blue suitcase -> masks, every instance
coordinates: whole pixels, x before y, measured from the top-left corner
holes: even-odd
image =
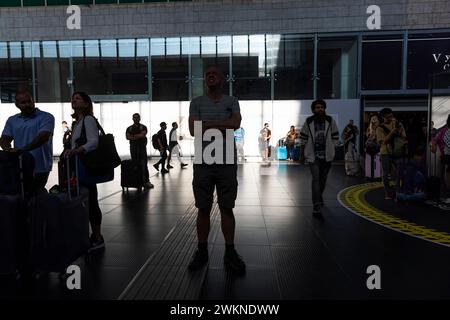
[[[286,146],[279,146],[281,147],[277,147],[277,159],[280,160],[286,160],[287,158],[287,150]]]

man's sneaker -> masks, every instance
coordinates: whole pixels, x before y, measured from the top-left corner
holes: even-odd
[[[170,169],[175,168],[173,166],[169,165],[167,165],[167,168]]]
[[[236,273],[245,273],[246,267],[246,266],[240,255],[234,249],[232,250],[226,251],[225,255],[224,256],[224,263],[227,268]]]
[[[208,251],[199,250],[197,249],[194,253],[188,266],[188,269],[191,271],[196,271],[198,270],[205,265],[208,261]]]
[[[146,184],[145,182],[144,188],[149,189],[155,188],[154,187],[154,185],[149,182],[147,182]]]
[[[100,236],[100,239],[96,240],[94,238],[92,234],[90,238],[90,243],[91,245],[88,251],[89,252],[91,252],[105,248],[105,242],[103,236]]]
[[[155,164],[153,166],[158,172],[159,170],[159,165]]]
[[[188,166],[188,164],[182,163],[181,165],[181,169],[186,168],[184,167]]]
[[[161,173],[164,174],[169,173],[169,171],[167,169],[163,168],[162,167]]]

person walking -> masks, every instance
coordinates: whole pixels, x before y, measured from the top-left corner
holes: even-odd
[[[156,170],[159,171],[159,167],[161,164],[161,174],[165,174],[169,172],[165,167],[167,156],[167,152],[168,146],[166,133],[167,125],[164,121],[160,123],[160,128],[161,128],[156,135],[157,135],[157,143],[159,147],[159,151],[161,156],[161,158],[157,163],[153,165]]]
[[[335,120],[330,116],[326,114],[326,101],[319,99],[312,102],[311,107],[313,115],[307,118],[301,130],[300,137],[300,144],[305,147],[303,149],[305,161],[309,164],[312,177],[312,191],[313,215],[319,215],[324,204],[323,195],[326,186],[327,178],[333,160],[335,155],[335,148],[339,140],[339,132]]]
[[[181,169],[185,168],[188,164],[182,162],[182,154],[181,147],[178,142],[178,136],[177,134],[178,124],[175,122],[172,123],[172,128],[169,134],[169,153],[167,161],[167,166],[168,170],[173,168],[170,163],[172,159],[172,155],[176,155],[180,164]]]

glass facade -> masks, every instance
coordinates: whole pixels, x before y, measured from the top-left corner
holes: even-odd
[[[440,36],[442,37],[420,38],[410,39],[408,42],[408,58],[407,89],[420,89],[428,86],[429,79],[431,74],[442,72],[450,70],[450,37]]]
[[[390,91],[427,90],[430,74],[450,69],[450,36],[446,33],[437,36],[409,34],[407,39],[400,34],[358,37],[354,35],[342,36],[258,34],[253,35],[182,37],[131,39],[102,39],[63,41],[0,42],[0,91],[2,102],[11,101],[11,95],[19,87],[27,86],[32,88],[38,102],[69,102],[72,91],[85,91],[100,101],[187,101],[204,93],[203,74],[208,66],[217,65],[223,70],[226,79],[224,92],[237,97],[241,100],[297,100],[318,98],[333,99],[355,99],[366,91]]]
[[[182,52],[182,45],[181,38],[163,38],[151,39],[151,59],[152,81],[152,100],[159,101],[177,101],[188,100],[189,85],[187,80],[189,75],[189,65],[188,56]]]
[[[32,47],[30,42],[0,42],[0,94],[2,102],[9,102],[14,101],[13,95],[18,88],[26,88],[31,89],[33,85],[32,81],[33,77]]]
[[[271,52],[272,56],[271,65],[274,69],[274,98],[279,100],[313,99],[314,63],[314,43],[312,38],[301,38],[297,36],[284,35],[279,37],[275,37]]]
[[[392,90],[401,89],[402,85],[402,64],[403,60],[402,56],[403,48],[403,43],[401,39],[394,39],[380,40],[364,40],[362,44],[362,79],[361,88],[364,90]]]
[[[335,98],[344,99],[356,98],[357,94],[357,43],[356,38],[331,39],[325,38],[319,40],[318,44],[317,63],[318,72],[317,74],[318,80],[317,95],[322,98],[331,99]]]
[[[70,43],[65,41],[45,41],[41,42],[33,42],[33,46],[35,90],[36,100],[40,102],[45,102],[70,101],[70,87],[67,82],[70,78]]]
[[[267,57],[265,35],[252,35],[248,36],[233,36],[233,59],[232,63],[233,69],[232,73],[233,89],[233,95],[242,100],[267,100],[271,99],[271,84],[270,71],[267,65]]]
[[[76,43],[72,46],[73,52],[73,59],[74,81],[75,90],[88,92],[93,95],[118,95],[141,94],[148,94],[148,69],[147,65],[148,59],[148,40],[143,40],[137,41],[133,39],[125,39],[117,40],[114,39],[110,40],[88,40]]]
[[[162,2],[168,2],[181,1],[190,2],[193,0],[2,0],[0,3],[0,7],[16,7],[39,6],[43,6],[70,5],[68,4],[77,5],[88,5],[111,4],[122,4],[139,3]]]

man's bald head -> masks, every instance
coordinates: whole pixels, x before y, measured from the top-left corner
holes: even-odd
[[[16,92],[15,99],[15,103],[16,107],[20,109],[23,115],[28,116],[34,113],[35,105],[31,92],[27,90],[19,90]]]
[[[205,71],[204,77],[206,86],[211,90],[215,90],[218,88],[222,88],[224,83],[224,74],[221,69],[217,66],[209,66]]]

